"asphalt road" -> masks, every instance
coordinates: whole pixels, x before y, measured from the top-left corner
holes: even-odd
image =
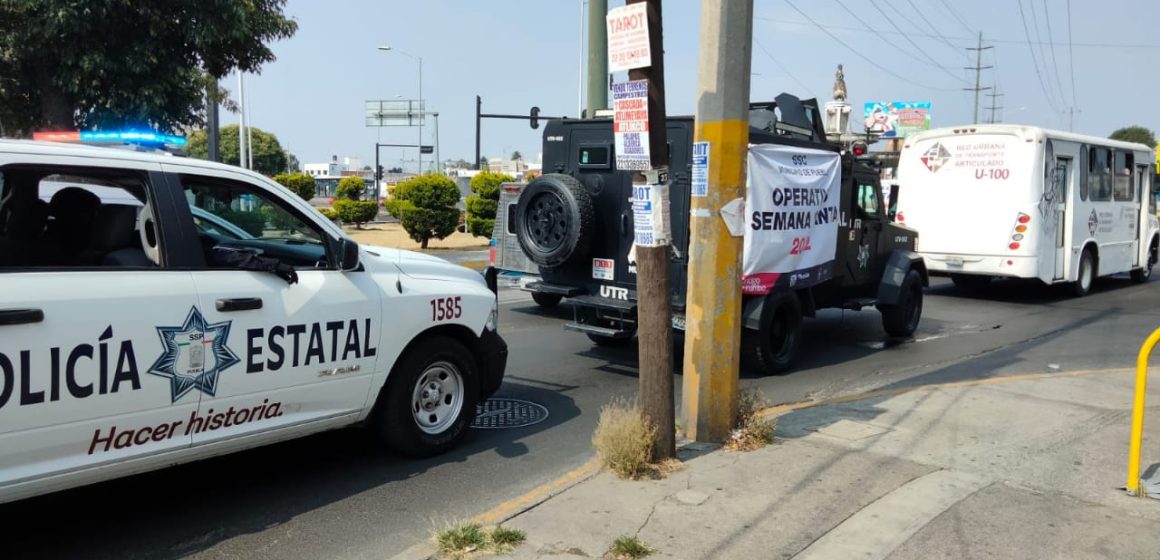
[[[551,411],[547,421],[526,428],[476,431],[461,449],[427,461],[404,460],[379,450],[362,430],[341,430],[224,457],[0,506],[4,558],[386,558],[425,538],[434,527],[479,513],[582,465],[591,455],[590,438],[600,406],[617,396],[633,396],[637,386],[635,348],[599,349],[581,335],[560,330],[569,309],[540,310],[522,292],[502,291],[501,331],[511,348],[508,376],[500,394],[541,403]],[[1160,281],[1140,286],[1125,279],[1107,279],[1087,298],[1072,299],[1063,291],[1030,283],[1000,282],[980,296],[967,296],[940,279],[928,291],[922,324],[914,340],[891,344],[884,339],[877,312],[827,312],[807,323],[803,358],[795,372],[774,378],[743,375],[742,386],[758,386],[773,403],[825,398],[880,388],[1034,372],[1132,366],[1140,342],[1160,321]]]

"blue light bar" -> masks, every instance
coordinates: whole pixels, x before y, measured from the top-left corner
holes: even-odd
[[[81,142],[123,142],[172,145],[177,146],[184,146],[187,138],[180,136],[170,135],[147,131],[80,131],[80,138]]]

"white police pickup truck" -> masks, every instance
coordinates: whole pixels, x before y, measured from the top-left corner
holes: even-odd
[[[495,330],[498,313],[494,272],[480,274],[432,257],[393,249],[360,247],[300,198],[260,175],[216,163],[122,150],[24,141],[0,141],[0,503],[284,440],[327,429],[362,423],[374,430],[386,444],[407,455],[426,456],[447,450],[464,435],[479,403],[498,390],[506,367],[507,347]]]

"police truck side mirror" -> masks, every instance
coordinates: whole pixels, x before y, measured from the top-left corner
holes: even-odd
[[[339,242],[339,249],[338,254],[339,260],[338,265],[340,270],[346,272],[357,270],[359,263],[359,248],[357,243],[351,240],[343,238]]]

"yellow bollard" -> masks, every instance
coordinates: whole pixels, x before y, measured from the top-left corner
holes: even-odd
[[[1137,376],[1133,407],[1132,422],[1126,489],[1129,495],[1139,496],[1141,448],[1142,444],[1145,402],[1147,383],[1147,372],[1149,360],[1152,350],[1160,341],[1160,327],[1151,333],[1142,346],[1137,357]]]

